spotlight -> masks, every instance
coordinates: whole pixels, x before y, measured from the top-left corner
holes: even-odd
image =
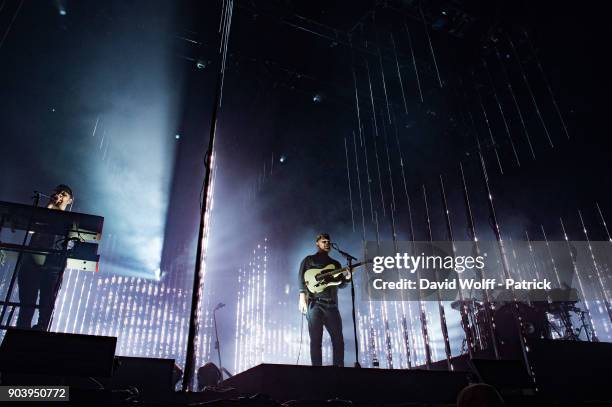
[[[279,159],[280,163],[284,163],[287,159],[288,158],[284,155],[282,155]]]
[[[63,8],[61,8],[59,9],[59,13],[62,17],[63,16],[67,15],[67,11]]]
[[[175,137],[176,140],[180,139],[180,134],[176,134]]]
[[[315,94],[312,98],[313,102],[316,103],[320,103],[322,100],[322,96],[319,94]]]

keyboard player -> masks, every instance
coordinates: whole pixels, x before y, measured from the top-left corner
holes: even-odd
[[[36,304],[37,298],[40,294],[39,305],[39,315],[37,323],[31,328],[45,330],[50,320],[53,306],[53,291],[64,266],[62,256],[58,255],[23,254],[21,266],[17,275],[18,284],[19,300],[21,304],[16,325],[20,328],[30,329],[35,309],[32,305]],[[56,187],[51,195],[46,207],[50,209],[64,211],[73,202],[73,192],[69,186],[62,184]],[[38,249],[62,249],[63,237],[54,235],[39,233],[33,233],[28,246]]]

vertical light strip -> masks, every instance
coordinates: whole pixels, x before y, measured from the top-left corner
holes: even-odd
[[[238,372],[238,366],[239,354],[238,350],[239,346],[239,339],[240,317],[241,293],[242,271],[241,266],[238,271],[238,286],[237,295],[236,310],[235,321],[234,344],[234,369],[233,367],[234,372]]]
[[[106,294],[107,292],[107,288],[109,277],[104,278],[99,280],[98,285],[99,301],[97,309],[98,312],[96,313],[97,317],[95,326],[94,335],[99,335],[102,328],[101,325],[103,321],[102,313],[103,307],[107,298]]]
[[[62,328],[61,326],[64,318],[65,318],[64,314],[64,310],[66,301],[69,291],[70,281],[72,274],[72,270],[70,269],[65,271],[65,284],[62,284],[62,287],[59,292],[57,297],[61,298],[61,304],[59,310],[56,317],[55,317],[53,322],[54,328],[57,332],[63,332]]]
[[[266,320],[266,312],[267,290],[267,279],[268,257],[268,239],[264,237],[264,257],[263,280],[263,290],[262,313],[262,341],[265,341],[267,321]],[[262,345],[262,356],[261,363],[265,362],[263,350],[263,346]]]
[[[85,304],[83,312],[83,317],[80,318],[80,326],[77,333],[83,334],[85,332],[85,328],[84,324],[86,320],[90,321],[91,313],[87,311],[91,309],[90,305],[91,293],[93,284],[96,279],[96,274],[89,274],[89,284],[87,289],[87,293],[85,299]]]
[[[99,317],[99,312],[98,312],[101,295],[101,290],[100,290],[102,283],[103,279],[100,277],[98,277],[95,282],[95,287],[96,287],[94,291],[95,295],[94,300],[92,307],[92,311],[93,311],[91,315],[95,315],[95,321],[91,321],[91,322],[88,328],[87,333],[91,335],[96,333],[97,329],[96,328],[99,323],[100,318]]]
[[[83,285],[82,283],[79,285],[79,278],[82,273],[77,270],[73,270],[73,273],[75,276],[72,290],[66,292],[70,293],[70,297],[68,310],[65,319],[65,326],[63,332],[71,332],[69,323],[72,316],[73,318],[72,312],[73,306],[76,301],[75,296],[79,286]]]

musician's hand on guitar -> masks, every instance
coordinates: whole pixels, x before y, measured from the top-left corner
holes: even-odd
[[[300,293],[299,300],[299,309],[302,314],[306,314],[307,312],[308,306],[307,304],[306,293]]]

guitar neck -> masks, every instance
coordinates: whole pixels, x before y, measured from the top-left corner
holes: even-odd
[[[320,276],[322,276],[337,274],[342,273],[348,270],[349,268],[348,266],[342,268],[328,271],[329,272],[321,273]],[[359,262],[354,264],[349,267],[351,268],[355,268],[365,264],[368,262],[366,261],[362,261],[364,262]]]

